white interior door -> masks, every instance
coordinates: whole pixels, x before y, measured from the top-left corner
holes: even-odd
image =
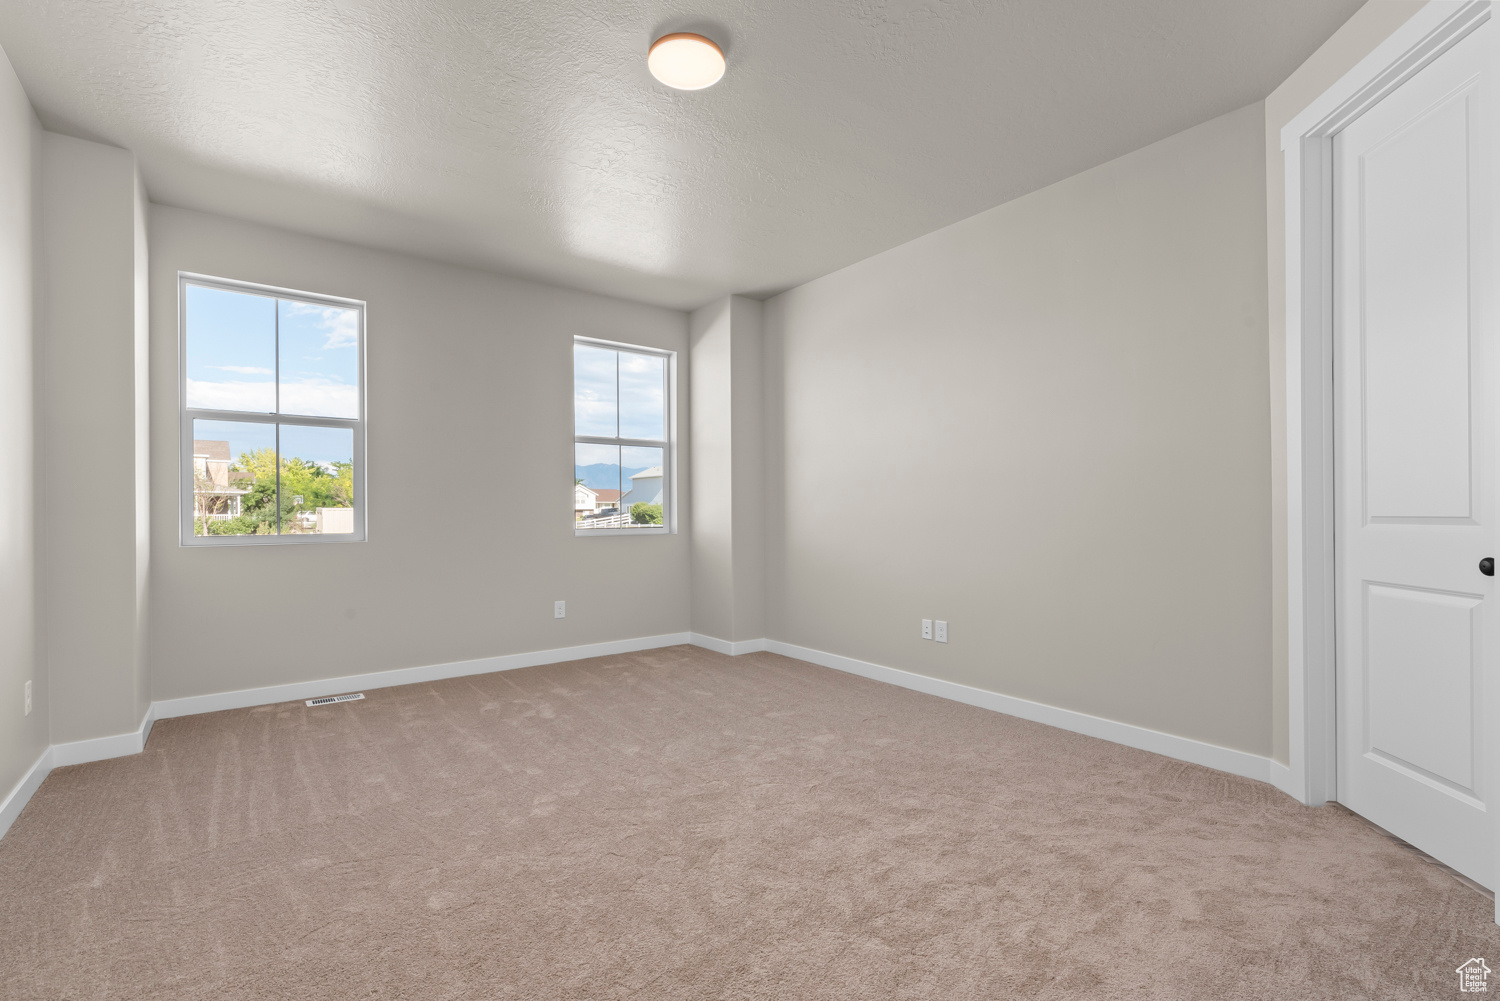
[[[1479,562],[1495,555],[1494,408],[1489,236],[1491,80],[1487,23],[1469,35],[1344,129],[1334,139],[1336,315],[1336,558],[1338,566],[1337,702],[1338,801],[1486,886],[1495,886],[1484,704],[1487,665],[1500,641],[1493,584]]]

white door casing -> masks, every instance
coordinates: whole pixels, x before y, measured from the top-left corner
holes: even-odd
[[[1494,333],[1491,304],[1490,197],[1493,74],[1488,67],[1491,26],[1485,24],[1467,35],[1338,132],[1333,141],[1335,562],[1336,612],[1337,800],[1486,886],[1494,886],[1495,834],[1486,808],[1490,789],[1485,676],[1500,636],[1493,579],[1480,573],[1478,561],[1495,553]]]

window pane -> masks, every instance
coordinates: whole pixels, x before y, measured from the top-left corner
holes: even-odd
[[[353,419],[359,418],[359,310],[278,299],[280,362],[280,413],[310,416],[326,416]]]
[[[186,357],[186,403],[187,407],[269,413],[275,411],[275,302],[273,298],[188,284],[185,291]]]
[[[192,473],[193,477],[194,535],[267,535],[276,533],[276,493],[275,426],[261,423],[195,420],[193,424]]]
[[[627,489],[621,499],[621,512],[628,520],[625,526],[636,528],[658,526],[664,524],[663,449],[657,448],[622,446],[620,450],[621,474]]]
[[[281,457],[281,530],[283,534],[349,534],[354,532],[353,433],[351,429],[280,425]]]
[[[599,527],[618,527],[620,521],[618,504],[621,493],[621,478],[619,460],[619,446],[575,443],[574,497],[575,505],[575,520],[580,528]]]
[[[663,357],[619,352],[619,385],[620,437],[665,440],[664,375],[666,361]]]
[[[575,435],[618,437],[617,391],[617,351],[575,343]]]

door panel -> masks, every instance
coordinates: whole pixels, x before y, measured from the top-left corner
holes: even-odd
[[[1475,612],[1481,601],[1480,597],[1368,584],[1366,603],[1365,673],[1367,749],[1419,771],[1461,792],[1472,793],[1476,767],[1472,720],[1478,674],[1474,660]]]
[[[1492,581],[1478,571],[1478,560],[1494,554],[1492,336],[1489,326],[1489,114],[1491,80],[1485,70],[1491,26],[1486,23],[1427,66],[1335,137],[1335,361],[1338,800],[1484,885],[1494,885],[1483,703],[1496,611]]]
[[[1359,166],[1364,195],[1354,207],[1363,214],[1364,288],[1365,482],[1369,518],[1467,518],[1471,512],[1470,445],[1467,154],[1471,96],[1464,92],[1444,101],[1360,156]]]

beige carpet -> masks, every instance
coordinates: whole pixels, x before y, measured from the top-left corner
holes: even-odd
[[[371,692],[365,701],[313,709],[287,704],[161,721],[143,755],[54,770],[0,845],[0,996],[9,999],[354,999],[1379,998],[1458,997],[1456,966],[1475,955],[1500,968],[1500,944],[1489,899],[1338,807],[1307,809],[1262,784],[762,653],[733,659],[684,647]]]

